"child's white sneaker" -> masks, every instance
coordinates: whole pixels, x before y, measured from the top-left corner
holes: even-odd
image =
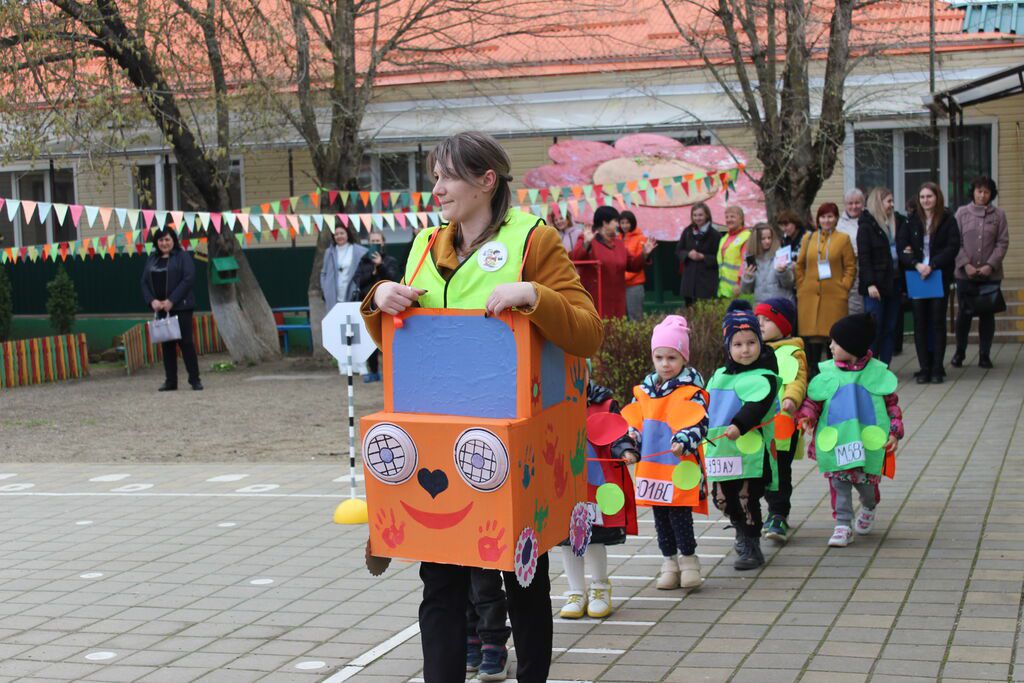
[[[834,532],[828,542],[828,547],[845,547],[854,541],[852,530],[849,526],[841,525],[835,527]]]
[[[571,592],[566,594],[566,601],[560,611],[559,616],[564,619],[580,619],[586,614],[586,598],[582,592]]]
[[[592,618],[603,618],[609,616],[612,611],[612,596],[611,585],[607,583],[595,583],[591,585],[588,595],[587,615]]]
[[[681,555],[678,560],[678,567],[680,572],[679,587],[685,589],[692,589],[699,588],[703,582],[700,563],[696,554],[689,556]]]
[[[676,589],[680,587],[680,566],[675,556],[665,558],[661,567],[656,584],[657,589],[666,590]]]
[[[868,509],[862,506],[855,520],[854,528],[857,534],[864,535],[870,533],[874,525],[876,514],[874,509]]]

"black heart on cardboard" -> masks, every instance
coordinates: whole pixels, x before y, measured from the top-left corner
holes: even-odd
[[[420,486],[434,498],[448,488],[449,483],[447,476],[443,470],[436,470],[432,471],[426,468],[421,468],[416,475]]]

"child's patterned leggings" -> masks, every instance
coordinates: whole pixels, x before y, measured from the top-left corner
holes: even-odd
[[[664,557],[672,557],[679,552],[685,556],[693,555],[696,551],[697,544],[695,539],[692,512],[690,507],[664,506],[654,506],[653,511],[659,548]]]
[[[713,500],[715,507],[728,516],[738,535],[750,538],[760,537],[762,526],[761,500],[765,489],[763,479],[740,479],[713,483]]]

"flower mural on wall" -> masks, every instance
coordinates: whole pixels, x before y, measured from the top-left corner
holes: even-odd
[[[554,163],[533,169],[526,173],[524,183],[529,188],[613,183],[662,178],[732,169],[748,160],[741,152],[717,145],[687,146],[669,137],[653,134],[633,134],[621,138],[612,145],[587,140],[568,140],[556,143],[549,148],[548,155]],[[737,204],[745,210],[747,226],[767,220],[762,191],[748,175],[741,172],[727,201],[725,193],[716,188],[710,191],[699,185],[688,193],[679,190],[648,203],[625,207],[636,214],[640,228],[647,234],[662,240],[677,240],[683,228],[690,223],[690,206],[702,200],[710,206],[715,224],[723,224],[725,204]],[[586,222],[592,221],[593,209],[583,202],[577,221]]]

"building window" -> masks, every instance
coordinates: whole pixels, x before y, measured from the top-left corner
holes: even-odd
[[[152,210],[157,209],[157,169],[156,164],[141,164],[133,167],[132,173],[134,208]]]
[[[891,130],[857,130],[855,134],[855,150],[856,186],[867,191],[875,187],[893,188],[893,136]]]
[[[0,172],[0,197],[39,202],[54,202],[70,204],[75,202],[74,173],[69,169],[57,169],[52,172],[48,169],[41,171],[16,171]],[[40,220],[38,206],[30,221],[25,221],[23,210],[19,209],[13,221],[9,219],[6,207],[0,210],[0,244],[3,248],[29,246],[61,241],[72,241],[77,239],[77,233],[69,211],[61,223],[52,209],[44,222]]]

